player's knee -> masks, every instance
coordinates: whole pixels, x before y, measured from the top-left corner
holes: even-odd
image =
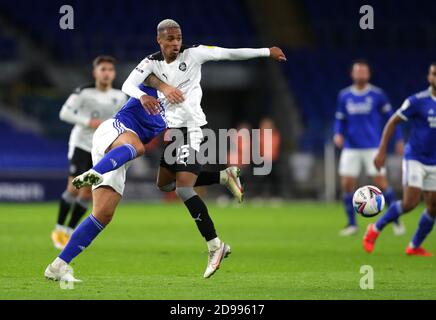
[[[436,203],[432,202],[433,203],[427,203],[427,212],[430,213],[428,214],[434,218],[435,216],[436,218]]]
[[[156,184],[159,189],[160,190],[164,192],[171,192],[175,190],[176,189],[176,185],[175,181],[173,181],[167,184],[159,184],[159,182]]]
[[[145,154],[145,148],[143,144],[141,143],[142,144],[137,143],[139,144],[135,144],[134,147],[136,151],[137,155],[137,157],[139,157]]]
[[[402,201],[402,205],[403,213],[406,213],[411,211],[417,207],[420,201],[419,199],[407,199]]]
[[[193,187],[176,187],[175,191],[179,198],[184,202],[197,195]]]
[[[114,213],[114,211],[110,212],[110,211],[106,212],[93,212],[93,214],[98,221],[102,224],[106,226],[106,225],[110,223],[113,217]]]

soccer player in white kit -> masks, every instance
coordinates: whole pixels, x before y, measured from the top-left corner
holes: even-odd
[[[74,125],[70,135],[68,156],[69,162],[69,174],[67,188],[62,194],[59,204],[57,222],[51,236],[54,246],[59,249],[64,248],[73,230],[88,209],[89,203],[92,198],[90,187],[77,190],[71,183],[74,178],[92,168],[91,149],[94,131],[103,121],[113,116],[128,99],[122,91],[111,87],[116,75],[115,64],[115,58],[108,56],[98,56],[93,61],[93,75],[95,82],[78,88],[69,97],[60,111],[60,119]],[[67,216],[71,211],[71,218],[66,225]]]
[[[165,147],[175,151],[172,154],[176,160],[169,160],[165,155],[165,150],[162,156],[158,176],[158,186],[162,189],[174,189],[178,196],[184,203],[196,223],[201,234],[207,242],[209,254],[208,264],[203,277],[209,278],[218,269],[223,258],[230,254],[230,246],[219,239],[212,220],[208,213],[206,205],[193,189],[202,166],[197,161],[195,156],[200,150],[200,145],[204,142],[202,129],[208,124],[201,106],[202,90],[200,85],[202,64],[208,61],[231,60],[243,60],[262,57],[270,57],[278,61],[285,61],[286,59],[281,49],[276,47],[256,49],[228,49],[212,46],[183,46],[181,29],[178,23],[171,19],[167,19],[160,22],[157,28],[157,41],[160,46],[160,51],[147,57],[132,72],[124,84],[122,90],[131,96],[139,99],[145,94],[137,87],[152,73],[158,78],[168,84],[181,90],[186,99],[182,104],[173,104],[168,102],[163,94],[158,95],[165,107],[165,116],[170,130],[179,131],[183,136],[183,141],[170,140]]]

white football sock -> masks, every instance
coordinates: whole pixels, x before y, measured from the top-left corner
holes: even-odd
[[[209,252],[210,251],[214,251],[218,249],[221,245],[221,240],[217,237],[213,239],[208,241],[207,244]]]

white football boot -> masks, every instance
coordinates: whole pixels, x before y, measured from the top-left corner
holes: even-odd
[[[219,268],[222,260],[228,256],[231,252],[231,247],[223,242],[221,242],[221,244],[219,248],[215,250],[211,251],[209,251],[208,262],[207,267],[204,274],[204,278],[208,278],[212,276]]]
[[[86,186],[97,185],[103,182],[103,175],[99,173],[92,169],[90,169],[72,180],[72,184],[78,189],[79,189]]]
[[[240,203],[244,202],[243,201],[244,196],[244,192],[240,179],[241,172],[239,168],[235,166],[232,166],[227,168],[221,172],[220,176],[221,176],[220,180],[221,184],[225,185],[227,188],[233,195],[237,200]]]
[[[71,266],[70,266],[60,258],[56,258],[52,263],[48,265],[44,273],[44,275],[47,279],[56,281],[77,282],[82,282],[81,280],[77,279],[73,276],[73,270]]]
[[[339,235],[342,236],[347,237],[345,236],[350,236],[354,235],[358,233],[358,228],[359,227],[350,225],[346,227],[339,232]]]
[[[394,223],[393,224],[393,231],[394,235],[399,236],[401,236],[405,234],[406,233],[406,229],[404,224],[403,224],[400,220],[398,224]]]

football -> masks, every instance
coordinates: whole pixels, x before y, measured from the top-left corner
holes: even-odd
[[[385,204],[385,199],[380,189],[374,186],[368,185],[360,188],[356,190],[353,196],[353,205],[355,212],[365,217],[371,217],[375,216],[380,213],[383,209]]]

